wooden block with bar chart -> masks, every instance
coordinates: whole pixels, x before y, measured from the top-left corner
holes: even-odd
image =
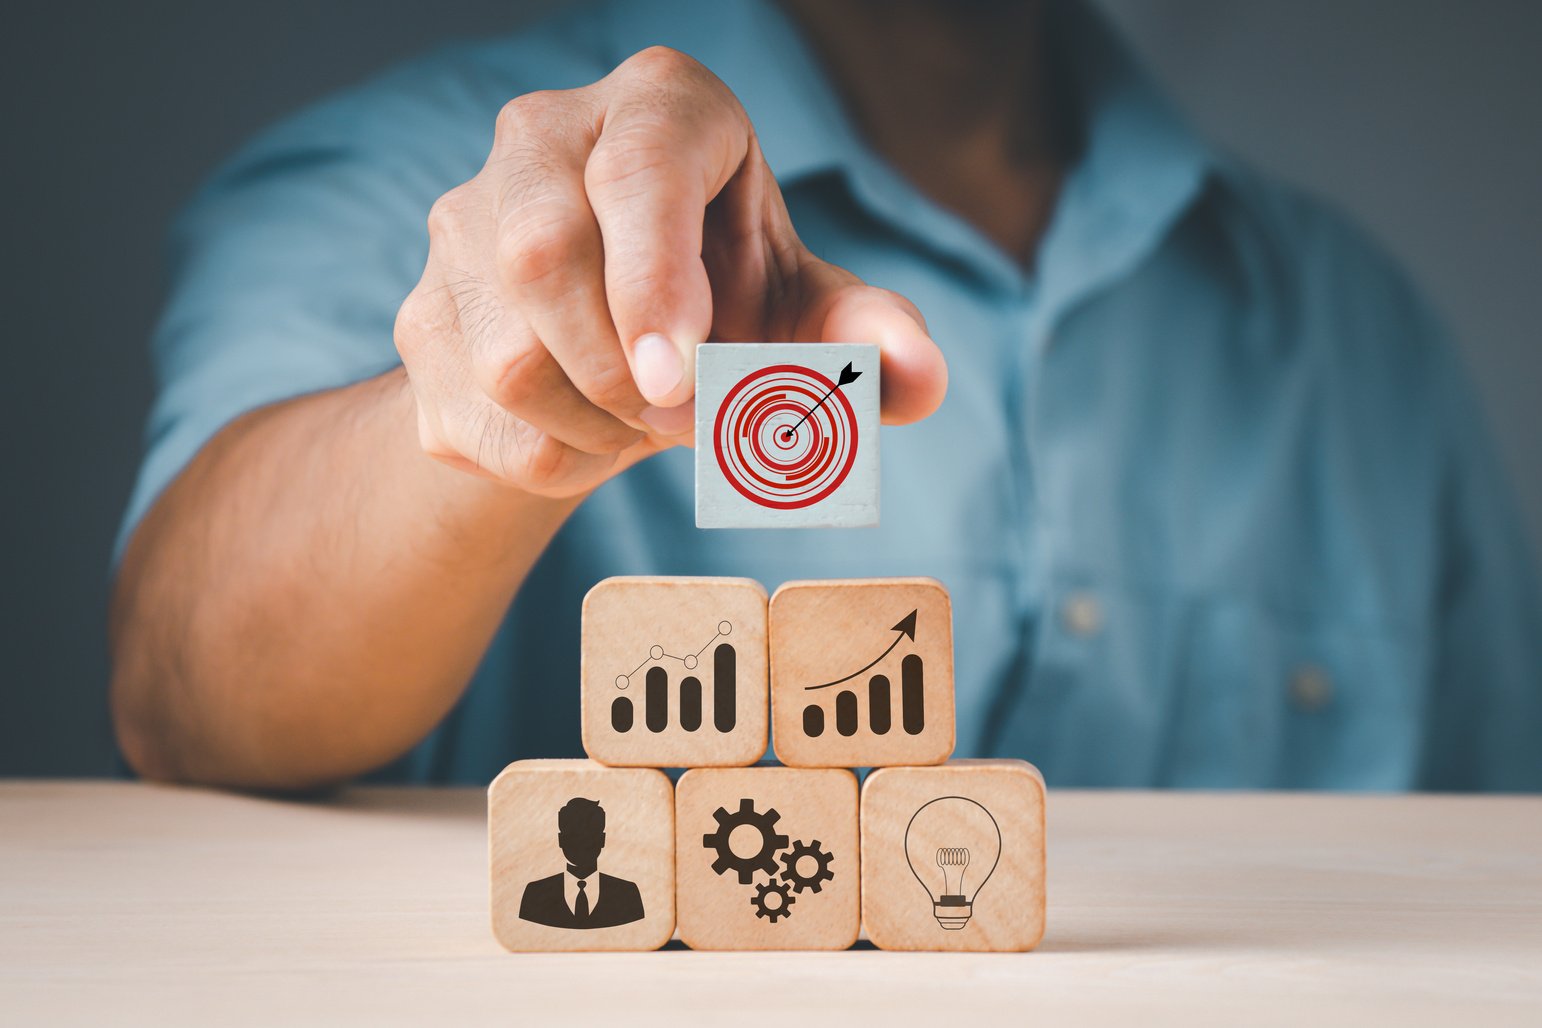
[[[865,767],[939,764],[951,755],[955,740],[952,630],[950,597],[941,583],[929,578],[889,578],[789,582],[777,590],[770,603],[771,696],[774,752],[785,765],[801,767]]]
[[[1033,766],[1020,760],[960,760],[933,767],[891,767],[873,771],[863,784],[860,810],[862,918],[871,942],[883,949],[955,951],[1024,951],[1036,947],[1045,929],[1045,792],[1043,778]]]
[[[676,907],[680,939],[694,949],[727,950],[845,949],[857,941],[860,913],[857,780],[850,770],[761,767],[690,769],[678,780],[676,792]]]
[[[497,940],[510,951],[601,950],[655,950],[669,941],[675,926],[673,792],[668,776],[656,769],[607,767],[588,760],[529,760],[511,763],[488,787],[488,820],[492,926]]]
[[[688,767],[746,766],[764,757],[767,746],[767,599],[764,587],[751,579],[688,577],[616,577],[599,582],[586,596],[582,610],[581,719],[584,748],[590,757],[605,764],[621,766]]]

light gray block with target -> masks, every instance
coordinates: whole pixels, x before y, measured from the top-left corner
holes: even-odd
[[[869,527],[879,521],[880,350],[871,344],[718,343],[699,346],[696,367],[696,525],[705,528]]]

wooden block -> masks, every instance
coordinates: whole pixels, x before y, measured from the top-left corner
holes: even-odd
[[[865,767],[939,764],[952,754],[955,743],[953,656],[950,599],[942,584],[928,577],[787,582],[770,601],[773,743],[777,757],[787,765],[805,767]]]
[[[745,766],[766,756],[768,720],[767,595],[760,583],[744,578],[620,577],[600,581],[585,597],[582,618],[582,736],[587,755],[600,762],[618,766]]]
[[[1042,776],[1031,764],[1016,760],[957,760],[938,767],[894,767],[873,771],[864,782],[861,799],[862,918],[870,940],[880,948],[895,950],[1027,951],[1038,945],[1045,928],[1045,794]]]
[[[704,344],[696,350],[696,525],[701,528],[859,527],[877,525],[879,518],[880,357],[878,346],[865,344]]]
[[[614,769],[585,760],[525,760],[508,765],[489,786],[488,805],[492,928],[497,940],[510,951],[645,950],[658,949],[671,938],[675,926],[673,790],[666,774],[654,769]]]
[[[859,869],[856,778],[849,770],[763,766],[739,769],[701,769],[686,772],[677,782],[675,823],[677,836],[676,902],[680,937],[691,949],[718,950],[845,949],[855,942],[859,931]]]

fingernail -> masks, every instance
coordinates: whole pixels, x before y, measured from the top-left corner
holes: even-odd
[[[634,345],[633,356],[636,383],[643,396],[651,401],[660,399],[670,394],[680,383],[684,376],[684,365],[680,353],[666,336],[656,333],[649,333],[639,338]]]
[[[661,407],[651,406],[644,409],[640,415],[641,420],[657,434],[664,436],[673,436],[685,434],[692,428],[694,421],[694,406],[688,403],[672,407]]]

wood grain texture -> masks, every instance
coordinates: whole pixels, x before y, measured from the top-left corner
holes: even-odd
[[[634,1025],[784,1025],[804,1020],[898,1024],[1238,1024],[1531,1025],[1542,1002],[1542,798],[1050,791],[1049,918],[1045,939],[1031,954],[901,953],[862,948],[840,953],[708,953],[671,946],[657,953],[506,954],[489,931],[485,790],[354,789],[311,801],[287,801],[129,782],[0,782],[0,1021],[17,1024],[199,1025],[608,1023]]]
[[[677,906],[680,937],[693,950],[772,950],[845,949],[858,939],[860,915],[857,780],[849,770],[760,767],[737,769],[701,769],[685,772],[676,788]]]
[[[937,767],[893,767],[873,771],[863,783],[861,795],[862,897],[863,927],[874,944],[883,949],[935,951],[1029,951],[1039,944],[1046,919],[1045,793],[1042,775],[1030,763],[1014,760],[956,760]]]
[[[868,527],[879,523],[880,354],[877,345],[849,343],[708,343],[696,348],[695,447],[696,526],[702,528]],[[842,371],[849,363],[859,377],[841,385]]]
[[[939,764],[952,755],[955,739],[952,616],[949,594],[938,580],[920,577],[786,582],[771,598],[770,629],[773,743],[778,760],[792,767],[868,767]]]
[[[692,577],[617,577],[600,581],[586,596],[582,610],[581,719],[584,750],[594,760],[617,766],[671,767],[746,766],[763,758],[767,750],[768,718],[767,597],[764,587],[751,579]]]
[[[674,930],[674,866],[673,789],[668,777],[658,770],[609,768],[587,760],[530,760],[511,763],[488,789],[488,837],[491,917],[494,936],[510,951],[656,950],[669,940]],[[585,892],[598,885],[593,915],[618,908],[616,904],[639,900],[632,911],[622,910],[623,923],[583,928],[540,922],[542,915],[563,917],[572,911],[562,894],[561,877],[567,864],[559,829],[559,812],[574,799],[595,801],[603,812],[603,832],[596,873],[587,879]]]

